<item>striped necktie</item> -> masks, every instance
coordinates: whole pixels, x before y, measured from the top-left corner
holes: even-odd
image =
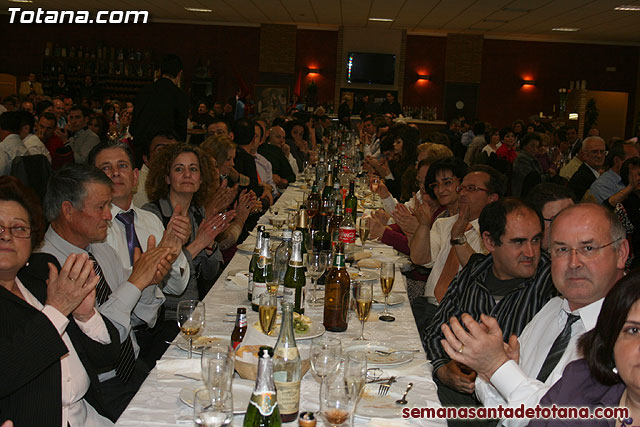
[[[134,369],[135,363],[135,355],[130,334],[125,341],[121,343],[120,354],[115,368],[116,374],[122,381],[124,383],[128,382]],[[89,251],[88,255],[90,260],[92,260],[94,264],[94,270],[96,274],[100,279],[96,289],[96,302],[97,306],[101,306],[108,298],[112,292],[105,278],[102,270],[99,264],[93,254]]]
[[[538,381],[545,382],[558,363],[565,351],[571,338],[572,325],[581,318],[579,315],[569,314],[564,328],[560,333],[552,345],[548,353],[537,377]]]

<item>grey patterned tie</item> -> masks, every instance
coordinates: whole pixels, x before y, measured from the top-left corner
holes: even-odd
[[[571,338],[571,332],[573,323],[580,319],[580,316],[572,314],[568,314],[567,321],[564,328],[560,333],[552,345],[548,353],[537,377],[539,381],[544,382],[555,368],[566,349]]]
[[[120,354],[115,368],[116,374],[122,381],[123,383],[127,383],[133,372],[135,364],[135,355],[130,334],[125,341],[121,343]],[[97,306],[101,306],[106,301],[112,292],[105,278],[102,270],[99,264],[93,254],[89,252],[89,258],[94,262],[94,270],[96,274],[100,279],[96,289],[96,302]]]

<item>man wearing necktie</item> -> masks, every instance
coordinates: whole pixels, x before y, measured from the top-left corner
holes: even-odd
[[[99,312],[110,320],[118,330],[121,343],[120,357],[113,369],[99,374],[101,391],[106,404],[116,417],[124,410],[148,373],[148,367],[136,358],[139,350],[133,328],[145,324],[152,328],[157,320],[159,308],[165,300],[157,284],[165,277],[171,266],[171,248],[155,247],[155,238],[151,235],[146,243],[147,250],[141,255],[139,249],[135,249],[133,266],[128,270],[124,268],[116,251],[104,241],[112,215],[110,209],[113,183],[104,173],[92,166],[76,164],[59,169],[50,179],[44,202],[46,218],[51,224],[45,235],[45,241],[40,251],[54,255],[62,264],[71,253],[87,253],[94,262],[94,269],[100,280],[96,288],[96,305]]]
[[[167,348],[166,342],[173,340],[178,333],[178,329],[174,313],[179,299],[199,299],[196,283],[192,288],[188,287],[190,276],[190,265],[182,249],[189,236],[191,228],[189,218],[177,212],[172,216],[167,231],[157,216],[136,206],[132,202],[135,187],[138,183],[138,169],[133,168],[133,156],[128,146],[121,143],[101,143],[93,149],[89,156],[89,162],[104,172],[113,181],[111,212],[113,219],[108,228],[106,242],[117,252],[125,270],[130,271],[134,262],[134,250],[137,246],[144,253],[147,248],[146,242],[149,236],[154,236],[160,247],[171,248],[171,270],[160,284],[165,297],[165,301],[155,326],[151,331],[145,323],[134,328],[140,349],[139,357],[151,367]]]
[[[464,313],[460,319],[464,326],[455,318],[451,318],[450,326],[444,325],[442,329],[446,339],[441,341],[451,359],[467,365],[477,371],[476,390],[478,397],[486,407],[507,406],[514,408],[519,406],[534,407],[561,376],[566,365],[579,357],[576,342],[581,335],[595,326],[604,297],[622,276],[629,251],[624,228],[613,213],[600,205],[586,203],[569,207],[560,212],[552,222],[549,251],[552,263],[551,271],[554,284],[562,296],[551,299],[530,322],[518,338],[512,335],[507,345],[503,341],[502,332],[495,319],[482,315],[479,323]],[[509,426],[522,426],[528,424],[528,419],[502,419],[501,424]]]

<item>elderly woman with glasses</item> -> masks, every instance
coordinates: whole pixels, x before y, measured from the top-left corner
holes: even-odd
[[[561,419],[532,420],[529,426],[536,427],[544,426],[577,425],[620,427],[640,425],[640,272],[634,271],[616,284],[605,298],[595,327],[580,338],[578,346],[583,358],[570,363],[565,369],[562,377],[547,393],[540,401],[541,406],[590,407],[592,412],[595,408],[610,407],[616,409],[628,408],[628,412],[624,414],[619,412],[612,418],[569,421]],[[582,247],[578,249],[584,251],[586,247]]]
[[[95,289],[99,280],[87,255],[70,255],[60,270],[56,259],[52,255],[31,252],[42,242],[45,226],[41,209],[34,194],[13,177],[0,177],[0,361],[0,421],[11,420],[18,426],[105,426],[114,424],[106,417],[110,413],[101,403],[97,373],[112,369],[118,358],[120,350],[119,336],[115,327],[95,310]]]

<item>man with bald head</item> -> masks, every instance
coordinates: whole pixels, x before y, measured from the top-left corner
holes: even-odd
[[[606,153],[606,148],[605,141],[601,138],[596,136],[592,136],[587,138],[583,141],[581,150],[583,163],[571,178],[569,185],[577,199],[581,200],[586,192],[600,175],[604,164]]]
[[[283,128],[279,126],[274,126],[269,131],[269,136],[268,143],[262,144],[258,147],[258,153],[265,157],[271,163],[273,179],[278,188],[286,188],[288,184],[295,181],[296,176],[287,158],[288,154],[284,150],[289,148],[285,141],[285,132]]]
[[[549,252],[551,256],[551,272],[554,285],[562,296],[551,299],[530,322],[519,337],[511,336],[507,345],[503,341],[502,332],[495,319],[485,315],[475,320],[465,313],[460,318],[466,328],[455,318],[450,318],[450,324],[442,327],[445,338],[442,342],[446,352],[453,359],[477,371],[476,394],[486,407],[507,406],[514,408],[519,406],[534,407],[561,376],[567,364],[579,358],[577,342],[581,335],[595,326],[604,298],[617,281],[623,277],[625,264],[629,251],[624,228],[615,215],[605,207],[590,203],[583,203],[563,209],[552,222]],[[529,419],[503,419],[501,424],[511,426],[527,425]]]

